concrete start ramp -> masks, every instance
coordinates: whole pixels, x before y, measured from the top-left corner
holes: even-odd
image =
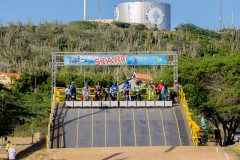
[[[56,148],[74,148],[97,147],[116,147],[139,146],[190,146],[191,144],[188,128],[180,107],[152,108],[147,108],[65,108],[65,115],[63,123],[63,132],[62,146]]]

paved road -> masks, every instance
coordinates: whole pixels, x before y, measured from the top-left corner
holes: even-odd
[[[112,108],[108,109],[94,108],[67,108],[64,120],[64,147],[69,148],[94,147],[108,147],[141,146],[187,146],[191,144],[185,123],[184,116],[179,107],[175,107],[171,108]]]

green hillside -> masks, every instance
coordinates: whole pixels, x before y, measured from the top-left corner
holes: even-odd
[[[5,122],[11,117],[12,121],[9,128],[9,132],[1,132],[0,136],[11,133],[14,128],[15,124],[22,123],[16,128],[30,128],[33,124],[35,131],[47,125],[48,121],[50,107],[51,63],[51,52],[65,51],[78,52],[86,51],[89,52],[111,52],[150,51],[177,51],[179,58],[179,81],[183,87],[184,91],[187,95],[189,106],[197,116],[205,115],[209,123],[218,128],[220,123],[226,132],[225,145],[232,144],[233,133],[239,126],[240,116],[240,30],[232,29],[226,29],[219,31],[214,31],[201,28],[192,24],[181,24],[176,27],[174,31],[162,31],[155,28],[148,28],[144,25],[132,25],[120,22],[106,23],[89,22],[75,21],[68,24],[54,23],[44,23],[37,25],[31,23],[25,24],[20,23],[14,24],[13,23],[6,26],[0,25],[0,71],[17,72],[23,74],[19,80],[13,80],[13,84],[11,89],[7,89],[2,86],[0,88],[2,96],[0,100],[3,109],[0,112],[0,130],[6,130],[6,126],[1,124]],[[98,67],[90,67],[85,70],[83,67],[67,67],[59,69],[57,77],[57,86],[65,86],[73,80],[77,83],[77,87],[81,87],[84,82],[84,78],[90,85],[94,85],[97,80],[101,80],[106,84],[116,80],[116,68],[108,67],[104,68]],[[172,68],[164,67],[140,67],[136,68],[132,67],[121,67],[119,72],[120,76],[120,81],[130,76],[135,71],[146,72],[150,72],[154,78],[154,83],[157,84],[161,78],[171,86],[173,82],[172,75]],[[34,95],[35,77],[38,90]],[[13,101],[8,99],[11,94]],[[12,106],[10,111],[5,108]],[[12,117],[12,113],[17,116]]]

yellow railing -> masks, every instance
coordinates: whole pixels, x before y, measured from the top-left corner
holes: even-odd
[[[189,110],[188,104],[185,97],[185,92],[184,94],[182,87],[179,91],[179,99],[182,104],[183,107],[186,114],[187,119],[189,127],[190,127],[191,131],[191,135],[192,141],[194,145],[194,146],[198,146],[198,137],[203,135],[203,132],[200,131],[200,128],[196,122],[192,120],[191,114]]]
[[[57,97],[57,93],[56,93],[57,91],[56,87],[54,87],[54,92],[56,95],[55,96],[53,93],[52,97],[51,112],[49,116],[48,131],[48,135],[46,137],[46,148],[49,149],[50,140],[50,136],[51,132],[50,131],[52,123],[53,116],[54,110],[54,108],[56,104],[54,104],[59,102],[56,101]]]
[[[55,89],[55,94],[56,92],[55,98],[55,102],[58,103],[64,103],[65,98],[66,94],[65,96],[65,89],[67,88],[58,87],[56,88]],[[149,88],[141,88],[141,96],[143,100],[150,100],[151,98],[151,94],[148,89]],[[77,95],[76,100],[82,100],[82,90],[81,88],[77,88]],[[94,88],[90,88],[90,91],[89,98],[92,99],[96,96],[95,95]],[[155,95],[154,93],[154,100],[157,100],[159,96],[160,95],[156,93]],[[118,100],[122,99],[121,98],[121,94],[122,93],[118,92],[117,97]],[[135,97],[135,95],[133,91],[131,94],[131,97]],[[173,89],[173,87],[169,87],[169,91],[172,91]],[[121,88],[120,89],[121,91]]]
[[[65,97],[66,96],[65,93],[65,89],[67,88],[63,88],[57,87],[55,91],[55,102],[58,103],[64,103]],[[146,88],[141,88],[141,97],[146,100],[150,100],[150,95],[149,97],[148,89]],[[82,90],[81,88],[77,88],[77,95],[76,100],[82,100]],[[92,99],[96,96],[95,95],[94,88],[90,88],[90,91],[89,98]],[[120,99],[121,96],[119,91],[118,93],[117,95],[117,99]],[[136,95],[132,92],[131,95],[133,97]]]

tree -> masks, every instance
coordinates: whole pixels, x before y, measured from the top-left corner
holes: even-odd
[[[201,112],[206,116],[209,121],[213,123],[216,128],[219,129],[222,125],[223,131],[223,141],[220,141],[220,145],[226,146],[229,145],[233,144],[233,142],[234,134],[239,126],[240,118],[240,106],[238,105],[232,105],[234,106],[226,105],[219,105],[214,101],[211,100],[201,106],[200,108],[200,112]]]
[[[28,117],[32,116],[27,109],[24,108],[20,106],[15,102],[17,102],[17,98],[12,95],[11,92],[1,89],[0,92],[0,136],[6,136],[12,133],[13,133],[15,126],[22,124],[23,124],[27,121],[25,121]]]
[[[180,68],[181,74],[180,72],[182,83],[186,85],[184,85],[184,90],[191,109],[195,110],[198,114],[202,115],[203,113],[208,120],[214,124],[218,130],[221,126],[223,130],[223,140],[221,143],[221,145],[225,146],[233,144],[233,137],[236,130],[240,124],[240,91],[239,87],[240,83],[239,79],[240,63],[240,54],[229,56],[222,56],[208,57],[191,61],[185,61],[181,64]]]

